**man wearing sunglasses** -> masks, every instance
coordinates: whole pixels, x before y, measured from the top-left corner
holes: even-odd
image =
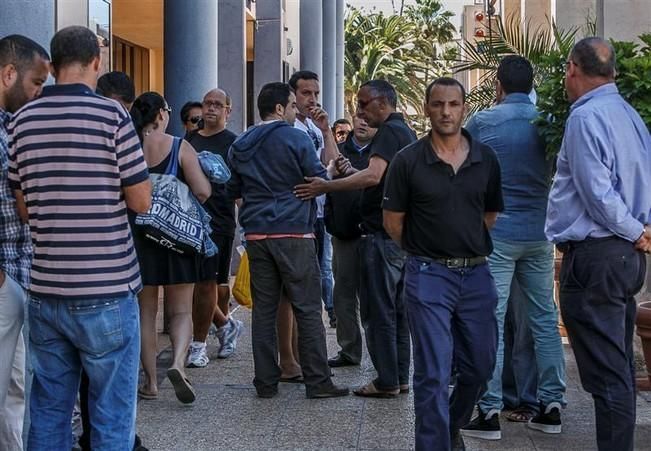
[[[229,280],[233,241],[235,230],[235,219],[234,202],[225,195],[225,184],[212,184],[212,196],[203,204],[211,217],[211,238],[219,250],[216,256],[204,259],[201,268],[201,281],[195,285],[195,296],[193,306],[193,340],[190,346],[187,365],[191,367],[205,367],[209,361],[206,351],[206,340],[211,323],[214,322],[218,329],[217,335],[220,342],[218,358],[228,358],[235,350],[237,340],[243,329],[243,322],[229,318],[229,303],[230,295]],[[192,133],[185,139],[199,152],[206,150],[219,155],[226,161],[229,148],[236,138],[236,134],[226,129],[226,122],[231,110],[231,99],[224,90],[214,89],[205,94],[202,103],[203,128]]]
[[[405,122],[403,115],[397,112],[397,94],[392,85],[383,80],[372,80],[363,84],[358,93],[357,116],[378,130],[370,145],[369,163],[367,168],[359,171],[353,169],[349,162],[341,158],[337,160],[337,171],[347,177],[328,181],[317,177],[306,177],[307,183],[295,186],[295,194],[300,198],[306,200],[322,193],[363,189],[360,212],[362,219],[360,226],[363,234],[359,253],[362,263],[367,270],[362,272],[360,291],[360,314],[366,334],[367,348],[379,377],[353,392],[357,395],[365,397],[390,398],[409,391],[410,342],[406,316],[400,294],[400,280],[404,262],[403,254],[397,244],[393,242],[383,227],[382,204],[385,176],[389,164],[400,149],[417,140],[416,135]]]

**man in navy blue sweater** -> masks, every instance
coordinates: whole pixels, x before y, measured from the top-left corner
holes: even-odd
[[[296,98],[289,85],[282,83],[269,83],[263,87],[257,101],[261,123],[249,129],[234,142],[228,155],[232,176],[226,188],[231,196],[242,199],[239,220],[246,233],[247,247],[250,263],[252,293],[254,305],[252,323],[252,338],[255,374],[254,383],[259,397],[270,398],[277,394],[281,373],[279,365],[276,332],[276,316],[282,290],[291,301],[298,326],[299,338],[299,353],[307,398],[323,398],[348,395],[349,389],[336,387],[331,381],[326,352],[325,332],[321,317],[320,273],[316,255],[314,228],[316,217],[316,202],[303,202],[294,196],[293,188],[307,176],[325,177],[326,173],[307,134],[292,127],[296,117]]]

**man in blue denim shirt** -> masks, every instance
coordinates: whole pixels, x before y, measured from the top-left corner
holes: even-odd
[[[646,269],[645,253],[651,248],[651,232],[647,226],[651,209],[651,140],[648,129],[638,114],[619,94],[615,82],[615,56],[613,47],[601,38],[591,37],[579,41],[572,50],[566,63],[565,88],[572,105],[557,163],[557,170],[550,194],[545,229],[546,236],[564,252],[560,275],[560,308],[576,359],[583,388],[592,394],[594,400],[598,450],[633,451],[636,401],[632,343],[636,303],[634,296],[642,287]]]
[[[516,278],[521,288],[535,345],[539,381],[538,392],[541,412],[527,423],[533,428],[548,433],[561,433],[560,409],[565,403],[564,362],[562,345],[557,326],[558,314],[553,299],[553,248],[543,234],[550,173],[550,166],[545,158],[544,143],[532,121],[540,114],[527,96],[533,85],[533,68],[523,56],[506,56],[499,65],[496,86],[498,105],[475,115],[468,123],[467,129],[476,138],[494,149],[501,164],[505,210],[499,217],[491,233],[495,249],[489,258],[490,269],[495,279],[499,300],[496,311],[498,327],[498,347],[496,365],[487,391],[478,403],[479,415],[462,429],[465,436],[496,440],[501,438],[499,415],[504,406],[502,398],[502,372],[504,352],[504,322],[512,279]]]

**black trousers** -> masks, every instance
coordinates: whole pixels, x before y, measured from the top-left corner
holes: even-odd
[[[322,319],[320,272],[317,261],[314,240],[299,238],[281,238],[250,241],[247,245],[250,266],[253,303],[252,324],[252,340],[255,374],[253,382],[258,392],[276,392],[281,372],[278,363],[278,352],[276,328],[277,310],[281,295],[281,289],[285,291],[291,303],[298,327],[298,342],[300,362],[304,377],[307,394],[332,385],[327,359],[325,332]]]
[[[405,256],[397,245],[383,231],[367,235],[361,239],[359,248],[360,262],[360,314],[365,333],[368,352],[378,375],[374,382],[375,387],[384,390],[392,390],[409,383],[410,351],[411,347],[408,321],[403,296],[403,285],[402,278]]]
[[[646,261],[643,253],[636,250],[631,242],[614,237],[568,243],[558,247],[564,251],[560,277],[560,302],[561,312],[576,359],[583,388],[592,394],[594,400],[598,450],[603,451],[632,451],[634,447],[634,434],[636,410],[634,366],[632,345],[636,307],[634,296],[642,287],[646,269]]]

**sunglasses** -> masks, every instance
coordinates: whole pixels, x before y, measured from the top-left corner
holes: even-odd
[[[189,122],[193,124],[194,125],[198,124],[199,122],[202,118],[201,116],[193,116],[195,117],[191,117],[185,122]]]

